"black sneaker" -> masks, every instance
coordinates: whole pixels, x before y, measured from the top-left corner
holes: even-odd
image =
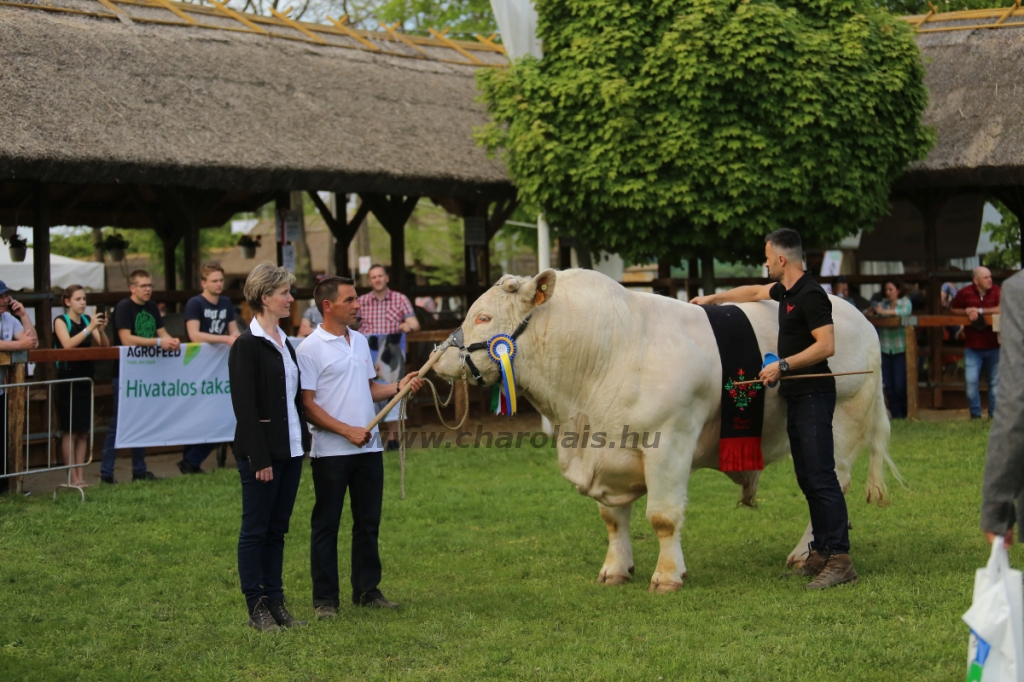
[[[368,608],[389,609],[396,609],[400,608],[400,604],[387,600],[381,593],[377,593],[377,596],[373,597],[364,596],[357,604],[359,606]]]
[[[133,473],[132,480],[133,482],[140,481],[150,481],[161,480],[151,472],[148,471],[143,474],[139,475]]]
[[[286,608],[284,599],[279,600],[270,600],[269,605],[269,610],[274,619],[280,627],[285,628],[307,626],[307,621],[301,621],[294,619]]]
[[[200,468],[195,467],[186,462],[187,461],[182,460],[177,463],[177,467],[182,475],[195,474],[204,474],[205,472]]]
[[[279,626],[270,611],[268,605],[269,601],[266,597],[262,597],[257,603],[249,617],[248,626],[260,632],[277,632],[281,630]]]
[[[110,477],[101,477],[101,479],[100,479],[102,483],[112,485],[117,484],[117,482],[112,476]]]

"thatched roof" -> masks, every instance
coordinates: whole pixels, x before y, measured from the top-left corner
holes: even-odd
[[[907,19],[918,26],[917,41],[925,61],[930,99],[923,121],[937,129],[938,142],[925,161],[912,165],[896,184],[897,191],[921,187],[974,187],[1024,185],[1024,130],[1018,117],[1024,99],[1024,9],[1010,7],[1004,9],[941,13]]]
[[[253,203],[260,193],[285,190],[321,190],[474,198],[487,191],[509,191],[511,184],[501,163],[488,158],[472,139],[473,128],[486,122],[483,107],[476,102],[475,69],[506,63],[504,54],[492,45],[359,32],[325,25],[295,24],[286,18],[244,17],[245,23],[214,8],[153,0],[47,0],[0,4],[0,184],[29,180],[74,184],[164,186],[245,193]]]

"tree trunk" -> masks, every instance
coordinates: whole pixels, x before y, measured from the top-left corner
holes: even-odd
[[[714,260],[713,256],[703,256],[701,259],[701,270],[703,291],[704,295],[711,295],[715,293],[716,287],[716,283],[714,271]]]

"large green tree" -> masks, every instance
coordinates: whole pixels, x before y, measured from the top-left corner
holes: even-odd
[[[870,224],[888,209],[889,184],[908,163],[925,155],[935,136],[919,122],[927,101],[922,61],[909,24],[866,0],[629,0],[538,0],[539,32],[544,44],[544,60],[525,58],[506,70],[481,70],[478,81],[493,121],[478,131],[478,140],[504,158],[524,201],[543,207],[552,222],[568,228],[588,246],[618,253],[634,262],[713,255],[724,261],[759,258],[761,235],[784,224],[801,229],[810,244],[828,244]]]

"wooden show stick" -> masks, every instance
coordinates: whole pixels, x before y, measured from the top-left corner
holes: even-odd
[[[855,371],[835,373],[823,373],[802,375],[784,376],[779,380],[789,380],[813,378],[832,377],[854,375],[871,374],[874,370],[868,370],[864,371]],[[737,382],[732,385],[736,386],[743,386],[758,383],[765,383],[761,379],[741,382]]]
[[[379,424],[384,418],[411,390],[412,382],[400,391],[396,396],[392,398],[384,408],[373,418],[366,428],[367,430],[371,430]],[[423,378],[432,367],[440,358],[442,353],[434,351],[417,373],[417,377]]]

